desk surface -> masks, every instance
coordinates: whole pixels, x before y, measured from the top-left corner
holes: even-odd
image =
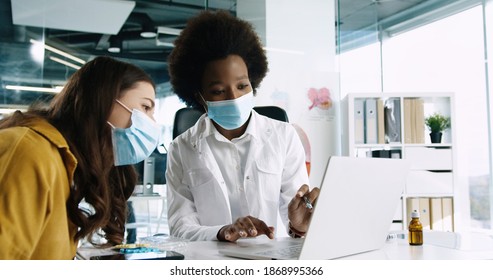
[[[407,239],[398,238],[387,241],[381,249],[373,251],[345,257],[340,259],[369,260],[461,260],[493,259],[493,237],[482,233],[467,233],[463,234],[446,232],[425,232],[424,237],[424,245],[420,246],[411,246],[407,243]],[[195,242],[187,242],[185,245],[175,250],[185,255],[185,259],[196,260],[218,260],[235,259],[220,254],[218,250],[233,246],[234,244],[224,242],[210,241],[197,241]],[[78,259],[89,259],[90,256],[103,254],[109,251],[90,248],[79,248],[78,253]],[[258,242],[268,242],[268,240],[259,239]]]

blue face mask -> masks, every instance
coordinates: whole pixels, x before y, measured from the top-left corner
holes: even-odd
[[[162,144],[162,138],[164,131],[164,127],[156,123],[144,113],[136,109],[131,110],[119,101],[115,100],[131,113],[131,126],[128,128],[118,128],[109,123],[112,128],[112,135],[114,158],[115,166],[129,165],[138,163],[149,157],[158,145]]]
[[[254,106],[253,91],[252,91],[238,98],[230,100],[216,101],[206,101],[207,107],[207,113],[209,118],[225,129],[229,130],[236,129],[242,126],[247,121]]]

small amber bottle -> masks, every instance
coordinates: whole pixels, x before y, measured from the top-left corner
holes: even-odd
[[[423,243],[423,236],[422,225],[419,219],[419,214],[415,209],[411,214],[412,219],[409,224],[409,244],[412,245],[422,245]]]

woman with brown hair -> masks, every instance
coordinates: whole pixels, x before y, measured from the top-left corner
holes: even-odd
[[[147,158],[162,140],[162,128],[154,122],[155,87],[151,78],[141,69],[133,65],[107,57],[99,57],[87,63],[69,79],[62,92],[55,97],[47,108],[30,109],[27,113],[17,112],[0,122],[0,245],[0,259],[74,259],[78,241],[86,237],[91,243],[93,235],[101,234],[107,242],[94,245],[109,246],[123,242],[126,214],[126,201],[133,192],[136,181],[136,174],[132,165]],[[80,208],[81,201],[90,204],[91,210]]]

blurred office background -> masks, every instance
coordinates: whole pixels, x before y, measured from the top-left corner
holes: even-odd
[[[172,93],[167,72],[167,56],[173,48],[173,41],[190,18],[203,10],[226,10],[253,23],[267,43],[269,32],[274,25],[295,47],[307,40],[317,42],[316,38],[305,38],[314,30],[327,57],[312,65],[314,70],[328,65],[322,73],[329,73],[319,79],[327,79],[336,102],[352,92],[454,92],[456,99],[457,179],[460,210],[456,211],[463,227],[484,231],[492,231],[493,198],[492,167],[492,102],[490,98],[493,70],[488,69],[488,57],[493,57],[493,1],[465,0],[450,1],[432,0],[315,0],[311,1],[279,0],[148,0],[122,1],[93,0],[0,0],[0,118],[16,110],[26,110],[33,102],[48,102],[60,91],[68,77],[86,62],[99,55],[107,55],[136,64],[149,73],[157,84],[157,101],[156,120],[166,126],[166,145],[170,144],[174,113],[185,105]],[[165,204],[155,203],[139,206],[134,202],[137,220],[145,222],[152,216],[152,231],[167,232],[165,217],[157,219]],[[269,75],[292,76],[299,64],[287,62],[281,74],[270,71]],[[303,58],[298,51],[286,46],[287,50],[275,50],[293,57],[293,62]],[[273,19],[285,10],[298,12],[284,13],[282,20],[291,24],[276,24]],[[155,191],[165,197],[165,184],[156,184]],[[336,142],[332,154],[340,153],[340,142]],[[339,112],[334,118],[339,123],[344,122]],[[316,7],[330,7],[324,11],[316,11]],[[268,81],[264,88],[270,90]]]

